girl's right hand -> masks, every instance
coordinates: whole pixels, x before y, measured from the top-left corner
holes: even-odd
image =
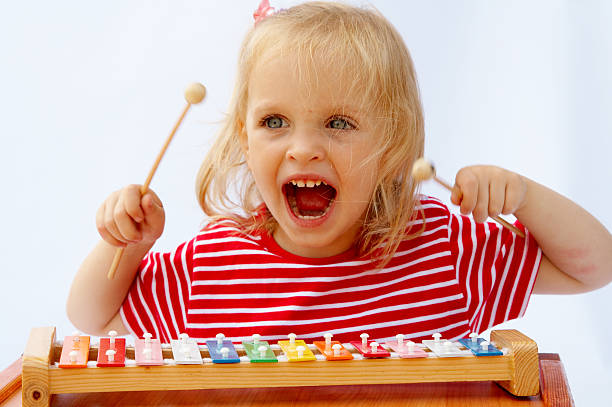
[[[141,185],[130,185],[112,193],[98,209],[96,216],[96,226],[103,240],[114,246],[125,247],[129,244],[145,243],[152,244],[160,237],[163,231],[165,222],[165,212],[159,198],[150,188],[142,197],[140,191]]]

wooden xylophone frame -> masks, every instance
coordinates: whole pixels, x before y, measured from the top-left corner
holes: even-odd
[[[98,392],[211,389],[230,388],[316,386],[339,385],[408,383],[475,381],[494,381],[515,396],[531,396],[539,394],[539,376],[538,351],[536,343],[517,330],[497,330],[491,332],[491,342],[507,351],[503,356],[469,357],[436,357],[413,359],[390,358],[331,361],[260,363],[245,362],[230,364],[178,365],[110,367],[106,368],[90,367],[78,369],[61,369],[54,364],[60,357],[62,345],[55,342],[55,327],[32,328],[23,357],[22,384],[22,401],[24,406],[50,406],[51,394]],[[98,348],[91,346],[88,360],[96,360]],[[127,359],[134,359],[134,347],[127,347]],[[171,350],[164,349],[164,358],[172,359]]]

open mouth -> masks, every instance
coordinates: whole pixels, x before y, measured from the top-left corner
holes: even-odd
[[[317,219],[325,216],[334,202],[336,195],[336,190],[321,180],[309,180],[292,180],[283,186],[283,190],[290,208],[294,215],[301,219],[308,220]]]

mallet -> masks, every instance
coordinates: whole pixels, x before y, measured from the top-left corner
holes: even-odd
[[[418,158],[413,165],[412,172],[413,179],[418,182],[426,180],[433,179],[452,193],[453,187],[445,181],[436,176],[434,165],[424,158]],[[519,229],[499,216],[491,216],[495,221],[512,231],[517,235],[523,238],[525,237],[524,233]]]
[[[146,193],[153,177],[162,158],[166,151],[168,146],[181,123],[192,104],[198,104],[206,97],[206,89],[201,83],[191,83],[186,89],[184,94],[187,104],[184,109],[158,155],[149,173],[145,182],[140,188],[141,196]],[[124,249],[121,247],[117,249],[111,265],[107,275],[107,279],[113,279],[117,268],[120,262]]]

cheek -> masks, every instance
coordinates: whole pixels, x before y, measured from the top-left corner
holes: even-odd
[[[376,183],[379,166],[377,161],[373,160],[368,154],[355,154],[355,151],[348,151],[342,155],[340,160],[338,163],[338,167],[343,169],[342,171],[354,186],[358,186],[361,188],[370,189],[371,186]]]
[[[249,142],[249,152],[246,158],[247,165],[256,183],[258,190],[265,195],[267,190],[275,189],[276,169],[276,162],[273,154],[270,148],[255,141],[253,142]]]
[[[373,196],[376,185],[378,181],[378,166],[376,162],[371,162],[362,166],[358,172],[359,176],[357,182],[359,186],[360,200],[367,206]]]
[[[247,138],[245,156],[247,164],[251,170],[251,171],[258,166],[258,162],[260,159],[260,153],[263,147],[257,138],[251,136]]]

